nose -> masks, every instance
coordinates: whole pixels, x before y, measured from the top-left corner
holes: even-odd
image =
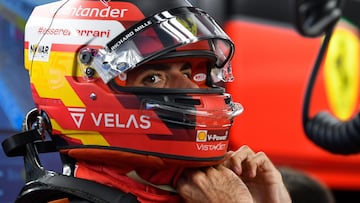
[[[193,82],[190,78],[183,74],[184,73],[178,72],[180,73],[173,74],[169,81],[169,87],[172,88],[191,88],[191,89],[195,88],[199,88],[199,86]]]

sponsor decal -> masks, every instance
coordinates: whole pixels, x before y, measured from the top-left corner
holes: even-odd
[[[130,2],[122,1],[98,0],[100,1],[59,1],[40,6],[35,7],[34,12],[30,15],[33,16],[52,18],[56,15],[56,19],[62,18],[65,19],[74,19],[107,20],[121,20],[138,21],[144,19],[144,15],[138,7],[134,4]]]
[[[207,134],[207,130],[198,130],[197,132],[196,141],[199,142],[206,142]]]
[[[49,44],[42,44],[44,45],[36,44],[30,44],[29,47],[29,59],[32,60],[42,61],[46,62],[50,59],[49,58],[51,47],[51,45]]]
[[[57,12],[57,16],[62,17],[72,17],[101,18],[124,18],[127,13],[130,10],[127,8],[114,8],[109,5],[108,5],[104,8],[91,7],[80,5],[73,5],[75,6],[65,9],[56,10],[58,9],[57,7],[53,10],[52,14],[53,13]]]
[[[78,30],[80,29],[76,30],[79,36],[85,36],[89,37],[87,36],[98,37],[104,37],[109,38],[110,36],[110,31],[109,29],[104,31],[105,30],[98,30],[86,29]]]
[[[37,32],[41,35],[55,35],[70,36],[71,34],[70,30],[65,28],[46,28],[42,26],[39,27]]]
[[[206,74],[202,73],[197,73],[199,74],[195,74],[193,77],[193,80],[196,82],[202,82],[206,80]]]
[[[213,132],[206,130],[197,130],[196,141],[197,142],[196,144],[197,150],[202,151],[222,151],[226,149],[227,144],[220,141],[226,141],[228,138],[228,131],[226,130],[224,135],[220,135],[214,132]],[[207,142],[217,142],[216,144],[212,143],[204,143]]]
[[[197,130],[197,134],[196,139],[197,142],[202,142],[219,141],[226,141],[228,138],[228,131],[226,130],[224,134],[225,135],[220,135],[215,132],[215,131],[213,132],[205,130]]]
[[[102,112],[86,112],[86,108],[67,108],[77,128],[82,128],[85,118],[87,118],[86,122],[86,126],[95,126],[101,128],[122,128],[131,129],[129,128],[138,129],[150,129],[151,125],[150,117],[145,115],[126,114],[114,113],[110,112],[106,113]]]
[[[152,25],[154,23],[150,20],[148,20],[146,21],[141,23],[140,25],[136,26],[132,29],[127,30],[122,33],[119,35],[107,45],[108,49],[112,51],[116,50],[118,47],[133,37],[137,33]]]
[[[86,109],[82,108],[68,108],[68,110],[74,122],[78,129],[79,127],[80,129],[84,116],[85,111],[86,113]]]
[[[130,114],[125,121],[126,122],[121,122],[120,119],[120,114],[116,113],[90,113],[92,120],[95,125],[96,126],[100,127],[113,128],[131,128],[131,127],[136,129],[140,128],[141,129],[149,129],[151,126],[150,118],[149,116],[141,115],[138,119],[134,114]]]
[[[211,144],[199,144],[197,143],[196,145],[198,150],[201,151],[222,151],[226,149],[226,145],[225,143]]]
[[[41,39],[41,45],[48,45],[52,52],[57,51],[74,51],[71,47],[75,45],[82,45],[87,44],[90,46],[100,46],[102,47],[112,39],[118,35],[124,30],[125,30],[121,23],[116,21],[102,20],[96,20],[90,21],[79,19],[72,20],[68,19],[58,19],[52,23],[51,27],[47,27],[45,23],[38,23],[43,21],[38,17],[32,17],[28,22],[26,30],[27,35],[25,35],[25,42],[28,42],[29,46],[33,44],[39,43],[39,39]],[[41,54],[43,55],[38,55],[34,58],[36,62],[37,59],[44,61],[47,59],[47,55]],[[30,54],[31,58],[33,56]]]
[[[76,29],[77,36],[86,37],[97,37],[104,38],[102,37],[109,38],[110,36],[110,31],[109,29],[105,30],[93,29]],[[70,30],[65,28],[46,28],[42,26],[41,25],[38,29],[38,33],[41,35],[45,35],[62,36],[71,36],[71,34],[72,34]]]

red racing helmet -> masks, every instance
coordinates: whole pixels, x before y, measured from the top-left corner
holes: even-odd
[[[132,162],[161,159],[168,163],[179,163],[193,166],[213,164],[222,161],[227,150],[229,139],[229,131],[235,117],[243,111],[242,105],[233,101],[220,84],[232,80],[230,61],[234,52],[234,46],[231,40],[207,13],[183,0],[124,0],[118,1],[64,0],[36,7],[27,21],[25,31],[25,67],[29,70],[32,95],[40,115],[46,114],[49,123],[48,132],[60,151],[72,157],[99,161]],[[200,88],[195,89],[134,87],[126,85],[127,75],[145,64],[169,60],[190,61],[194,67],[191,78]]]

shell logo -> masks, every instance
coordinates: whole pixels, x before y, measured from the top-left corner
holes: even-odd
[[[207,139],[207,130],[198,130],[197,132],[196,141],[199,142],[205,142],[207,141],[206,137]]]
[[[357,104],[359,90],[359,58],[360,60],[359,41],[356,29],[347,24],[340,23],[334,31],[330,41],[324,65],[324,77],[326,93],[330,108],[335,115],[339,120],[347,120],[352,116]]]

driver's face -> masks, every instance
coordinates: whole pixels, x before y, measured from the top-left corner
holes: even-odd
[[[192,74],[192,68],[190,63],[182,62],[173,62],[171,63],[157,63],[145,64],[138,68],[127,73],[127,80],[126,85],[129,86],[143,87],[162,88],[198,88],[200,87],[191,80]]]

